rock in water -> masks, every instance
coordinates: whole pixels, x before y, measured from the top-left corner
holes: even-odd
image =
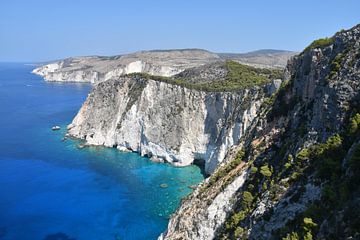
[[[78,144],[77,147],[78,149],[82,149],[86,147],[86,144]]]
[[[60,130],[62,128],[60,126],[56,125],[57,126],[53,126],[52,129],[54,131]]]

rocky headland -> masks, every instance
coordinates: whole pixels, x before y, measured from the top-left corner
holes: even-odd
[[[105,75],[116,70],[102,70],[102,75],[91,65],[86,73],[80,70],[66,72],[66,63],[71,69],[84,68],[84,64],[62,61],[64,66],[47,65],[34,71],[49,80],[68,81],[76,79],[97,83],[69,127],[69,134],[92,144],[136,151],[157,161],[166,161],[178,166],[201,162],[209,176],[182,202],[180,207],[171,218],[167,230],[158,238],[170,240],[247,239],[360,239],[360,190],[359,186],[360,162],[360,24],[351,29],[338,32],[333,37],[316,40],[300,53],[289,61],[284,70],[277,68],[258,68],[253,63],[258,58],[252,55],[252,66],[243,64],[233,56],[201,52],[196,60],[183,62],[182,67],[155,71],[140,67],[132,71],[125,71],[118,65],[104,64],[103,66],[119,69],[117,74]]]

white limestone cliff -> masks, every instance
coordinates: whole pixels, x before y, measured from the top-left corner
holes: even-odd
[[[162,82],[137,78],[122,77],[117,80],[110,80],[97,84],[89,95],[79,112],[68,128],[70,135],[78,138],[85,139],[88,144],[101,145],[136,151],[157,161],[166,161],[178,166],[190,165],[194,160],[203,160],[206,172],[211,173],[224,158],[229,148],[238,142],[256,115],[261,103],[261,98],[264,93],[261,89],[243,90],[236,93],[225,92],[221,93],[204,92]]]
[[[200,49],[181,49],[183,50],[144,51],[126,55],[111,57],[104,57],[96,56],[69,58],[56,62],[41,66],[33,70],[33,73],[41,76],[47,81],[78,82],[82,82],[97,83],[126,74],[138,72],[154,75],[163,76],[172,76],[186,69],[221,60],[216,54]]]
[[[239,54],[218,54],[200,49],[175,49],[173,50],[164,50],[142,51],[129,54],[109,57],[91,56],[69,58],[40,66],[32,71],[33,73],[41,76],[47,81],[76,82],[88,82],[93,84],[115,78],[125,74],[138,72],[161,76],[172,76],[188,69],[219,61],[234,60],[245,64],[270,68],[280,68],[285,67],[286,61],[296,53],[276,50],[267,50],[257,51],[253,53]],[[274,57],[280,61],[274,61]]]
[[[246,180],[248,171],[243,171],[241,175],[236,178],[222,191],[214,198],[210,205],[203,208],[198,208],[190,201],[185,201],[170,220],[167,231],[159,236],[158,240],[192,239],[205,240],[214,239],[216,236],[216,232],[221,225],[225,222],[227,214],[232,210],[233,206],[232,199],[237,191],[240,189]],[[196,199],[196,196],[199,195],[200,188],[197,188],[195,192],[191,195],[192,199]],[[196,231],[193,231],[195,227]]]

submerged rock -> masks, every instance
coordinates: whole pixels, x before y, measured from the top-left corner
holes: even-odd
[[[82,149],[86,147],[86,144],[78,144],[77,147],[78,149]]]
[[[191,185],[187,187],[191,189],[194,190],[197,188],[197,185]]]
[[[60,232],[59,233],[51,234],[47,235],[43,240],[76,240],[76,239],[71,237],[64,233]]]

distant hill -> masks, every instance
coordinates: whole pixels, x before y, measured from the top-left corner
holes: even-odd
[[[257,67],[261,67],[284,68],[286,65],[288,60],[293,56],[297,54],[297,52],[283,50],[265,49],[254,51],[246,53],[217,53],[221,58],[229,60],[235,60],[245,64],[252,65]]]
[[[129,54],[110,56],[93,56],[73,57],[50,63],[44,64],[34,70],[33,73],[43,76],[48,81],[83,82],[97,83],[126,74],[137,72],[161,76],[172,76],[188,69],[218,62],[223,62],[227,60],[233,60],[248,65],[264,68],[284,68],[288,59],[297,53],[293,52],[280,50],[263,50],[247,53],[215,53],[201,49],[171,49],[169,50],[161,50],[141,51]]]

